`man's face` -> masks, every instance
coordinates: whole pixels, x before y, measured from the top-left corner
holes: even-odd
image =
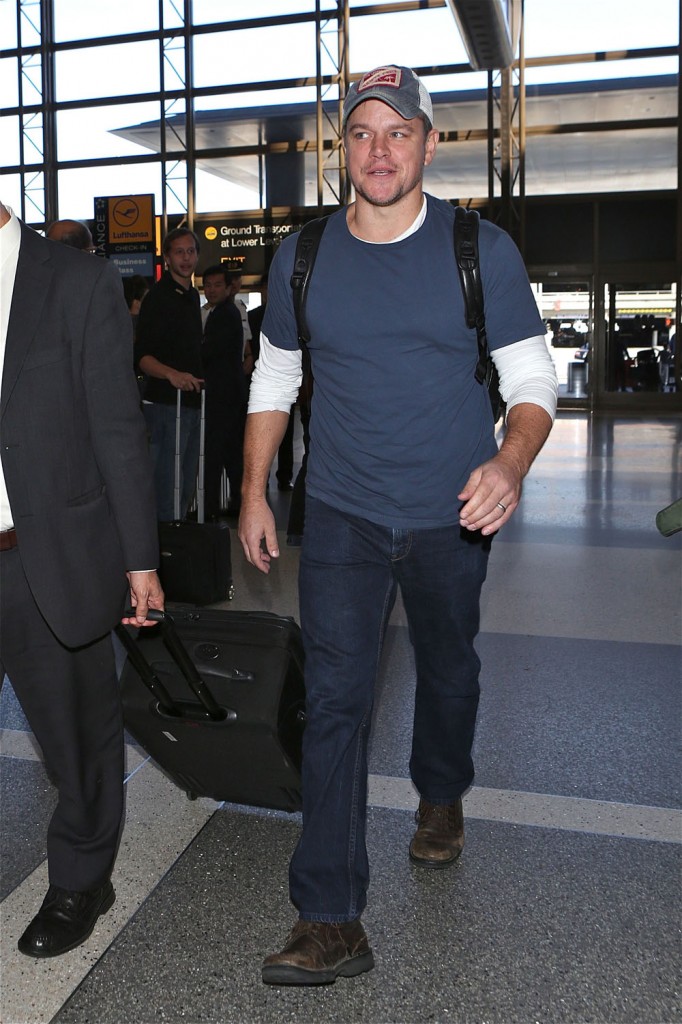
[[[203,287],[206,300],[211,306],[216,305],[222,302],[230,296],[231,292],[231,288],[226,282],[225,277],[221,274],[213,274],[203,278]]]
[[[193,235],[179,236],[172,242],[169,250],[164,254],[168,269],[174,279],[185,287],[189,286],[198,261],[198,253]]]
[[[358,196],[374,206],[391,206],[416,189],[421,190],[424,167],[432,161],[438,141],[438,132],[432,129],[426,134],[423,121],[418,117],[407,120],[382,101],[371,99],[360,104],[349,116],[344,138],[348,171]]]

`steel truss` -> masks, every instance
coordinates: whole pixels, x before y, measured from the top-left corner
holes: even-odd
[[[65,169],[141,163],[160,164],[163,226],[166,230],[170,208],[181,207],[183,220],[191,226],[195,216],[196,160],[248,155],[256,157],[262,165],[266,155],[285,151],[316,152],[318,208],[330,193],[339,204],[349,201],[349,189],[341,137],[341,102],[350,81],[349,18],[446,7],[446,0],[401,0],[350,7],[350,0],[314,0],[308,12],[198,25],[192,23],[192,0],[158,0],[158,29],[56,43],[53,0],[17,0],[17,46],[2,51],[2,57],[17,58],[17,107],[5,107],[2,115],[19,120],[19,163],[3,168],[4,173],[20,175],[22,219],[39,227],[58,217],[58,172]],[[622,52],[592,53],[524,60],[522,24],[519,56],[510,69],[489,73],[488,126],[466,133],[466,138],[488,138],[488,201],[491,215],[507,229],[524,250],[525,176],[524,172],[526,132],[524,75],[526,67],[624,59]],[[205,34],[301,23],[315,24],[316,75],[281,80],[194,86],[193,40]],[[315,85],[317,104],[316,138],[277,142],[260,141],[255,145],[195,149],[194,109],[197,98],[226,97],[239,93],[289,89]],[[56,112],[141,101],[159,102],[160,153],[78,160],[58,160]],[[158,42],[159,91],[57,102],[55,88],[55,54],[71,50],[142,41]],[[650,119],[627,124],[608,122],[601,124],[532,126],[528,134],[669,127],[669,119]],[[467,63],[414,69],[422,76],[468,73],[471,69]],[[680,55],[677,46],[628,51],[628,59]],[[440,133],[443,141],[459,141],[465,137],[457,132]],[[336,115],[329,115],[327,99],[337,99]],[[261,170],[261,203],[265,197]]]

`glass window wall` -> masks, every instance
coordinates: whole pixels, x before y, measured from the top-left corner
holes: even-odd
[[[59,102],[142,93],[159,91],[159,44],[155,41],[149,41],[79,48],[57,52],[55,56],[56,82],[56,95]],[[171,82],[169,88],[177,88],[177,83]]]
[[[152,151],[158,152],[158,138],[159,106],[158,101],[134,104],[119,104],[97,107],[78,108],[63,110],[57,113],[57,129],[58,157],[60,161],[84,160],[90,158],[133,156]],[[155,128],[153,141],[146,137],[143,126],[147,122],[154,122]],[[131,125],[139,126],[136,138],[131,138],[127,128]]]
[[[18,76],[19,64],[16,58],[11,57],[0,60],[0,94],[2,97],[2,105],[6,107],[13,107],[18,105]]]
[[[155,192],[162,210],[160,154],[161,100],[118,103],[118,99],[159,92],[161,52],[159,40],[108,42],[107,35],[158,31],[160,21],[169,36],[163,59],[166,88],[183,91],[186,84],[212,93],[194,98],[197,212],[251,208],[271,200],[277,165],[269,153],[229,152],[284,141],[310,144],[308,152],[293,152],[286,174],[299,179],[293,193],[310,206],[317,203],[315,85],[277,89],[277,81],[315,76],[315,21],[223,30],[220,24],[314,14],[316,0],[193,0],[194,23],[201,30],[193,38],[194,83],[184,82],[183,5],[174,0],[53,0],[56,41],[57,155],[59,161],[111,160],[111,166],[60,170],[59,199],[61,210],[77,205],[89,217],[93,195],[121,193],[121,176],[155,182],[132,190]],[[676,57],[588,62],[527,69],[526,195],[670,189],[677,186],[675,128],[650,126],[625,130],[622,121],[673,119],[677,116]],[[449,6],[396,12],[392,0],[351,0],[348,48],[351,72],[355,75],[387,60],[437,70],[425,79],[433,94],[453,93],[453,101],[437,104],[436,127],[459,138],[443,142],[425,180],[430,191],[445,198],[484,199],[488,193],[486,72],[446,73],[437,69],[467,63],[466,53]],[[648,0],[646,19],[624,16],[628,0],[526,0],[525,47],[527,58],[629,50],[676,44],[679,24],[678,0]],[[14,167],[20,159],[19,80],[25,105],[42,104],[41,54],[24,54],[22,69],[15,53],[19,8],[22,47],[40,45],[39,4],[0,0],[1,59],[0,84],[6,113],[0,120],[4,162]],[[187,188],[183,159],[186,133],[185,95],[166,102],[167,145],[183,168],[167,193],[167,212],[186,200]],[[334,72],[337,0],[321,0],[325,30],[323,74]],[[38,167],[42,161],[42,112],[24,122],[25,161]],[[328,116],[323,129],[327,147],[335,138],[337,89],[324,87]],[[615,131],[554,132],[552,126],[609,123],[622,123]],[[159,162],[125,167],[117,161],[155,153]],[[248,83],[272,81],[273,88],[252,90]],[[324,203],[335,203],[334,191],[324,184]],[[643,89],[629,88],[633,76],[643,81]],[[334,158],[324,160],[334,179]]]
[[[315,78],[316,69],[315,52],[315,28],[313,23],[306,23],[201,34],[194,38],[194,70],[195,86],[200,87],[307,77]]]
[[[413,67],[431,67],[439,65],[466,64],[468,59],[453,16],[449,8],[434,8],[421,10],[354,17],[350,18],[350,42],[349,49],[352,74],[359,74],[385,63],[393,63]],[[459,88],[458,76],[453,76],[454,82],[444,88]]]
[[[645,7],[638,4],[627,5],[621,0],[572,0],[525,0],[525,20],[524,37],[526,58],[611,51],[625,51],[634,49],[677,45],[679,33],[679,0],[647,0]],[[548,72],[553,76],[558,69],[552,68]]]
[[[193,0],[193,16],[195,24],[199,25],[274,16],[280,16],[284,13],[288,14],[311,13],[315,10],[315,0],[289,0],[285,5],[279,0],[249,0],[248,6],[235,0]],[[336,9],[335,0],[323,0],[322,7],[323,12]]]
[[[55,38],[58,42],[79,40],[158,30],[158,3],[138,0],[69,0],[58,0],[54,5]]]
[[[161,208],[162,191],[160,166],[154,163],[133,165],[129,164],[77,168],[58,171],[59,209],[59,217],[90,220],[94,214],[94,198],[99,196],[116,195],[155,194],[157,209]],[[169,202],[169,213],[182,213],[184,208],[178,200],[171,198]]]
[[[0,119],[0,152],[2,152],[2,161],[7,166],[19,165],[20,161],[20,121],[18,116],[13,116]],[[26,154],[28,159],[30,154]]]

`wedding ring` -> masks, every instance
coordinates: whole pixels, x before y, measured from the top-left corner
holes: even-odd
[[[503,503],[499,502],[496,505],[502,509],[503,513],[507,511],[506,507]]]

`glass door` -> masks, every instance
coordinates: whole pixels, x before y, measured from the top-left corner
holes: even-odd
[[[593,316],[593,292],[591,280],[586,276],[582,279],[572,276],[550,273],[546,277],[532,276],[531,284],[546,331],[545,339],[556,368],[559,382],[559,405],[581,408],[589,404],[592,384]]]
[[[612,396],[617,393],[632,396],[631,402],[640,402],[633,396],[662,396],[678,392],[679,378],[676,350],[676,313],[677,291],[675,282],[651,280],[619,281],[606,280],[600,290],[603,306],[601,317],[603,328],[603,356],[598,359],[596,369],[599,380],[598,392]],[[662,397],[661,406],[667,402]],[[620,399],[628,404],[629,399]]]

